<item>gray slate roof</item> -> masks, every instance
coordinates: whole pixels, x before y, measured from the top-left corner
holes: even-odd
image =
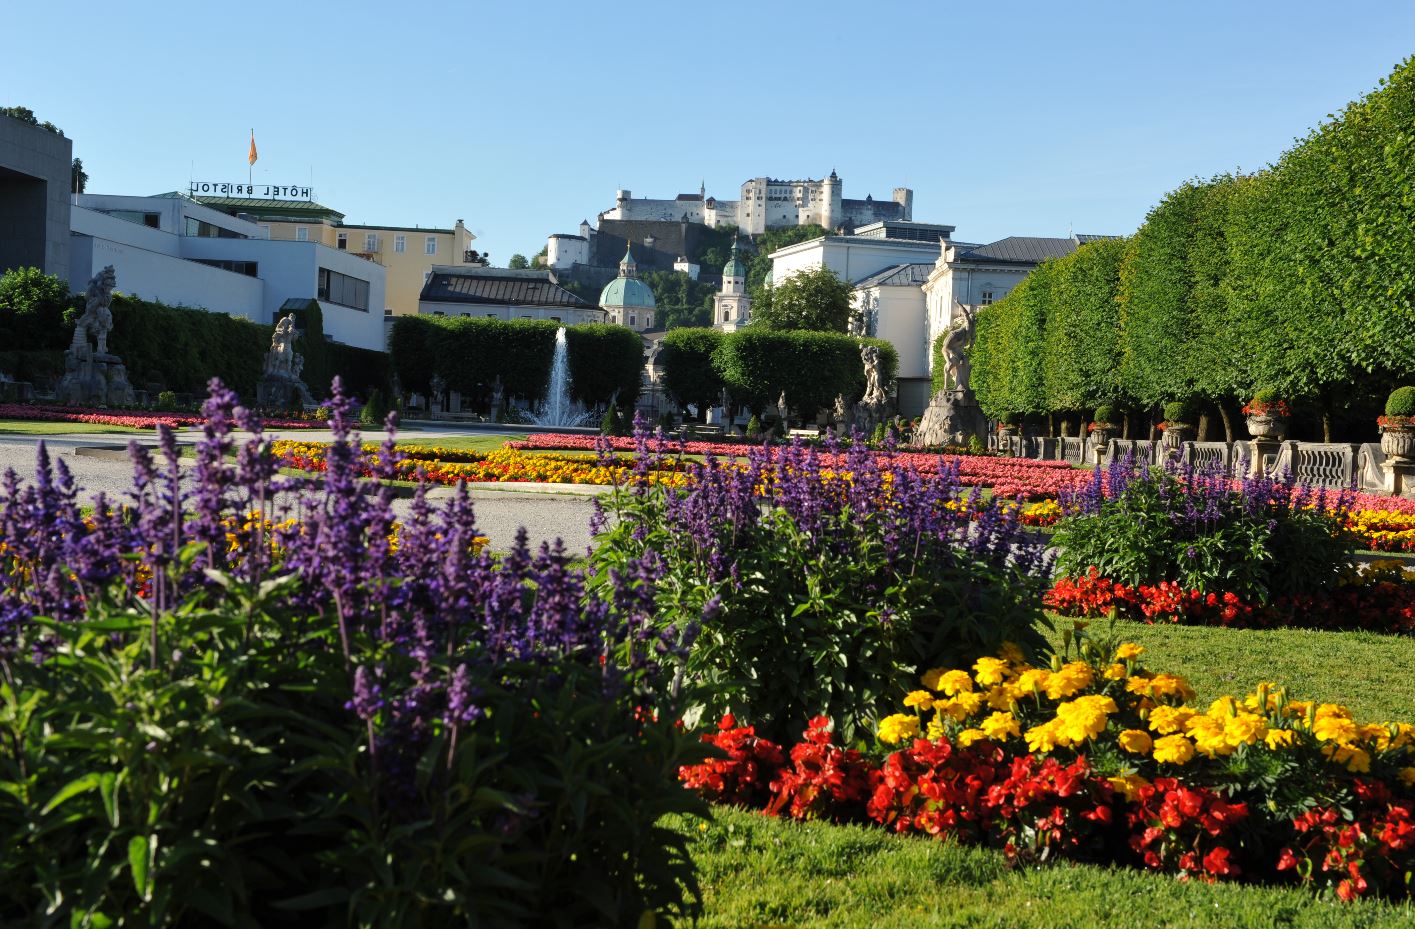
[[[1038,264],[1047,259],[1063,257],[1076,251],[1077,241],[1071,238],[1022,237],[1012,236],[969,250],[958,255],[956,260],[963,261],[1019,263],[1024,264]]]
[[[927,263],[908,263],[895,265],[857,281],[853,285],[856,289],[880,286],[920,286],[927,282],[929,275],[936,265],[932,262]]]
[[[436,268],[420,293],[420,301],[493,305],[591,308],[595,306],[556,284],[548,271],[514,271],[506,269],[471,269],[451,271]]]

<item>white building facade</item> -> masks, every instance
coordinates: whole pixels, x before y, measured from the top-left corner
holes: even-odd
[[[325,337],[356,347],[385,351],[383,318],[385,270],[376,263],[312,242],[267,240],[260,225],[211,209],[182,196],[146,197],[79,194],[71,209],[69,287],[80,292],[95,272],[113,264],[120,292],[169,304],[226,313],[266,325],[274,324],[283,303],[290,298],[317,299],[322,307]]]

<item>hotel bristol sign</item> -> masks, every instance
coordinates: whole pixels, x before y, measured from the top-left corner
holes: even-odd
[[[229,197],[256,197],[261,198],[313,200],[312,188],[308,186],[281,186],[264,184],[213,182],[201,182],[191,181],[189,191],[190,196]]]

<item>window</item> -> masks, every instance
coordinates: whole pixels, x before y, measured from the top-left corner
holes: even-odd
[[[994,301],[994,291],[990,290],[982,290],[980,301],[981,305],[991,305]]]
[[[437,240],[435,236],[427,236],[425,240],[425,255],[437,255]]]
[[[499,314],[495,313],[488,313],[485,315],[489,318],[499,318]]]
[[[723,322],[728,322],[730,319],[730,311],[724,311]]]
[[[404,253],[406,249],[406,235],[395,235],[394,251],[398,253]]]
[[[374,234],[370,233],[365,235],[365,252],[371,253],[378,250],[378,237]]]
[[[308,240],[308,228],[301,226],[296,228],[296,241],[304,242]]]
[[[394,315],[394,310],[390,307],[386,307],[384,313],[386,318],[393,317]]]
[[[629,315],[629,324],[631,327],[636,325],[636,315]]]
[[[552,320],[550,321],[558,322],[556,323],[561,322],[561,318],[557,316],[553,316],[549,318]]]
[[[344,306],[364,311],[368,310],[369,282],[326,269],[321,267],[318,272],[318,299],[340,304]]]
[[[207,259],[195,259],[198,263],[253,277],[258,277],[258,262],[249,261]]]
[[[337,248],[340,250],[347,250],[347,233],[338,233],[337,238]]]

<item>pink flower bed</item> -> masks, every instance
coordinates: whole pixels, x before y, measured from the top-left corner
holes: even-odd
[[[908,452],[895,452],[893,457],[895,461],[924,475],[937,475],[942,467],[958,466],[960,482],[966,486],[991,487],[995,495],[1030,499],[1054,498],[1063,491],[1077,488],[1090,479],[1090,472],[1078,469],[1064,461]],[[518,449],[595,451],[599,436],[545,433],[533,435],[524,441],[506,443],[508,447]],[[722,456],[744,456],[753,445],[694,441],[670,446],[673,450],[691,454]],[[627,437],[614,437],[609,440],[615,451],[634,451],[635,441]],[[822,461],[829,467],[843,467],[846,458],[822,454]]]
[[[154,429],[160,424],[176,429],[203,424],[205,420],[200,415],[172,413],[134,413],[94,409],[47,407],[16,404],[0,404],[0,419],[9,419],[31,421],[84,423]],[[264,419],[266,428],[285,429],[297,429],[314,428],[320,424],[301,420],[283,419]]]

